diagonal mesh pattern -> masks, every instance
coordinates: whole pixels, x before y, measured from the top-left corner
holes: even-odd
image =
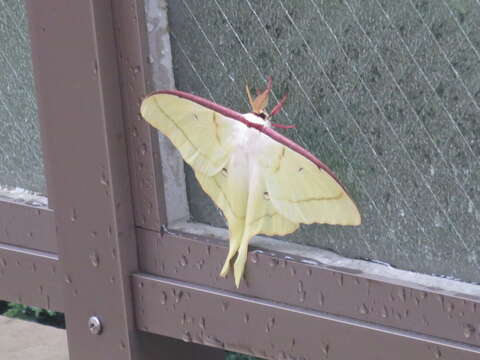
[[[261,89],[268,75],[273,76],[276,99],[288,91],[289,96],[285,109],[275,122],[296,125],[296,129],[283,131],[291,138],[314,153],[334,170],[358,203],[363,216],[363,225],[357,228],[346,228],[323,225],[306,226],[283,239],[335,250],[346,256],[381,260],[405,269],[452,276],[477,282],[480,250],[480,31],[480,0],[409,0],[401,1],[379,0],[264,0],[260,1],[246,0],[179,0],[170,2],[169,15],[176,87],[208,98],[242,112],[248,111],[244,88],[246,81]],[[196,183],[191,171],[187,170],[188,193],[193,220],[224,227],[222,217]]]
[[[0,155],[0,185],[19,187],[44,193],[45,187],[39,129],[37,117],[37,109],[33,86],[33,82],[26,14],[23,1],[7,0],[0,0]]]

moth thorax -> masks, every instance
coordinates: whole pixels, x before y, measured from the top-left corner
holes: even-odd
[[[254,113],[250,112],[250,113],[243,114],[243,115],[249,122],[259,124],[263,126],[270,127],[271,127],[271,124],[268,115],[265,113],[258,115]]]

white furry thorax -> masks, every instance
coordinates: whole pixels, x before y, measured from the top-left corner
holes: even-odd
[[[250,113],[246,113],[242,115],[250,122],[262,125],[266,127],[271,127],[271,123],[269,119],[264,119],[261,117],[251,112]]]

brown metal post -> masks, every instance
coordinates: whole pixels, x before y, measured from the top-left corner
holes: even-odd
[[[129,275],[138,269],[131,192],[124,119],[135,115],[138,99],[144,89],[144,83],[140,81],[137,97],[128,92],[126,79],[130,74],[140,72],[141,66],[122,74],[117,65],[130,56],[137,62],[142,55],[138,37],[124,37],[132,32],[138,33],[139,24],[131,19],[129,11],[138,9],[98,1],[68,2],[51,0],[42,2],[27,1],[32,47],[32,53],[39,107],[43,145],[46,162],[49,202],[55,213],[56,234],[64,288],[63,309],[66,314],[70,359],[141,359],[162,358],[191,359],[200,353],[211,359],[224,358],[223,351],[136,331]],[[152,203],[149,223],[159,230],[163,208],[159,206],[155,195],[149,198]],[[148,134],[139,135],[142,147]],[[154,164],[151,150],[149,163]],[[153,149],[155,143],[147,141]],[[135,155],[131,160],[136,163]],[[142,199],[136,203],[142,205]]]
[[[143,0],[129,1],[112,1],[112,9],[118,56],[118,65],[122,94],[125,129],[125,134],[127,141],[133,199],[133,208],[136,225],[150,230],[159,231],[162,225],[166,223],[166,211],[163,194],[163,179],[161,175],[158,136],[157,131],[147,124],[141,117],[139,111],[141,101],[148,91],[146,85],[149,75],[145,73],[147,58],[144,52],[146,48],[145,22]]]
[[[137,266],[137,260],[127,158],[121,108],[117,63],[110,1],[81,1],[69,2],[51,0],[42,2],[27,1],[41,126],[46,142],[44,153],[50,165],[47,169],[49,198],[53,196],[60,262],[64,273],[64,294],[70,359],[140,359],[140,354],[134,322],[129,275]],[[99,327],[88,320],[95,316],[100,322]]]

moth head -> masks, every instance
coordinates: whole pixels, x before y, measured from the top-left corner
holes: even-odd
[[[268,104],[269,95],[272,89],[272,79],[270,76],[268,79],[267,86],[265,90],[261,92],[257,90],[257,95],[253,100],[247,83],[246,90],[250,105],[251,105],[252,113],[266,121],[270,120],[269,119],[280,111],[288,95],[284,95],[282,99],[277,103],[270,113],[266,112],[266,108]]]

